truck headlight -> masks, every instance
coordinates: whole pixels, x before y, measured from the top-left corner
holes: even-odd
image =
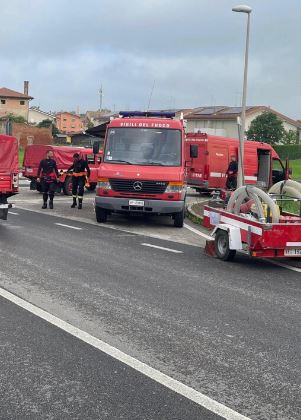
[[[97,188],[106,189],[111,189],[111,186],[108,178],[100,178],[98,179]]]
[[[182,182],[169,182],[165,191],[167,193],[181,193],[186,187],[184,183]]]

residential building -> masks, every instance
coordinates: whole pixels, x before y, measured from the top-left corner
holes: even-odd
[[[83,124],[81,120],[80,116],[73,113],[65,112],[60,112],[56,114],[56,125],[60,132],[65,133],[77,133],[83,130]]]
[[[237,118],[241,116],[241,107],[217,106],[207,106],[196,108],[185,114],[185,119],[187,122],[187,132],[195,132],[200,131],[215,135],[219,135],[227,137],[237,138],[239,137],[238,132]],[[267,111],[276,115],[283,122],[283,126],[286,131],[291,130],[297,131],[299,136],[299,140],[301,143],[301,123],[286,116],[266,106],[246,106],[246,130],[248,130],[252,121],[258,116]]]
[[[29,92],[29,82],[24,80],[24,94],[4,87],[0,89],[0,117],[2,117],[9,114],[13,114],[17,116],[22,116],[28,122],[29,106],[29,101],[35,98],[29,95],[28,90]]]
[[[50,120],[53,122],[55,122],[55,115],[54,113],[42,111],[39,107],[35,106],[33,106],[29,108],[28,122],[31,124],[38,124],[44,120]]]

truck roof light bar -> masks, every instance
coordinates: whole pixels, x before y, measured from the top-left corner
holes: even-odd
[[[137,111],[120,111],[119,115],[124,118],[133,117],[147,117],[166,118],[174,118],[175,116],[175,112],[163,111]]]

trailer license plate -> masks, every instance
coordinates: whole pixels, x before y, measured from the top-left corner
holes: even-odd
[[[286,248],[284,251],[284,255],[287,256],[289,256],[294,257],[294,256],[298,257],[300,256],[301,258],[301,248]]]
[[[129,206],[145,207],[144,206],[144,201],[140,200],[129,200]]]

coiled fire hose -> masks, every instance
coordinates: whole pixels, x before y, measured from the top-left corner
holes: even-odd
[[[272,223],[279,223],[279,218],[280,216],[278,207],[271,197],[265,192],[257,187],[253,186],[242,186],[235,190],[229,200],[227,207],[227,211],[233,214],[239,214],[241,206],[245,200],[253,200],[256,210],[257,215],[260,222],[265,222],[265,218],[264,211],[262,203],[265,203],[268,208],[269,206],[271,217]]]

